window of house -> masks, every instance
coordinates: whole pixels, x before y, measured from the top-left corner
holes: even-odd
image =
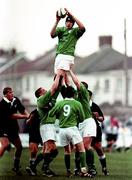
[[[109,92],[110,88],[110,84],[109,80],[105,80],[104,85],[104,92],[107,93]]]

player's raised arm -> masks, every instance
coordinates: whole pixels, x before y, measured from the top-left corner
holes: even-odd
[[[62,84],[63,75],[62,77],[60,73],[59,72],[56,76],[55,80],[50,90],[51,91],[51,95],[54,95],[56,91]]]
[[[73,72],[74,71],[70,70],[70,74],[72,79],[78,90],[80,89],[80,85],[81,83],[77,77]]]
[[[80,29],[85,31],[85,27],[81,21],[77,18],[66,8],[65,9],[66,11],[68,16],[71,16],[78,26],[79,28]]]
[[[56,29],[59,22],[61,18],[60,15],[59,17],[57,11],[56,14],[56,20],[54,25],[51,30],[50,34],[53,39],[55,36]]]

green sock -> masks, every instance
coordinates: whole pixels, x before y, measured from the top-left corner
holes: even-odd
[[[86,167],[85,159],[86,157],[85,156],[85,152],[79,152],[80,158],[80,163],[81,167]]]
[[[90,150],[86,150],[86,163],[89,169],[95,169],[94,160],[94,153],[92,149],[88,149]]]

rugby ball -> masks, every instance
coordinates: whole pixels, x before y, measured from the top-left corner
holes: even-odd
[[[60,8],[57,12],[57,16],[61,17],[59,18],[64,18],[65,17],[67,13],[65,9],[64,8]]]

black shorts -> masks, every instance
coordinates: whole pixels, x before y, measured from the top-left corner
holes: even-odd
[[[43,142],[42,144],[42,139],[40,135],[40,133],[36,133],[30,134],[29,132],[29,143],[32,143],[30,142],[35,143],[39,145],[40,143],[42,146]]]
[[[7,133],[9,141],[12,142],[13,142],[17,139],[20,138],[19,135],[19,133],[15,131],[11,131],[13,132],[9,132]]]
[[[2,131],[0,131],[0,138],[5,137],[9,138],[8,137],[8,135]]]
[[[112,140],[116,141],[118,136],[117,134],[112,134],[108,133],[110,134],[106,134],[106,140],[108,141],[112,141]]]
[[[93,138],[92,143],[93,144],[98,143],[96,142],[101,142],[102,140],[102,129],[98,124],[97,128],[97,132],[96,137]]]

